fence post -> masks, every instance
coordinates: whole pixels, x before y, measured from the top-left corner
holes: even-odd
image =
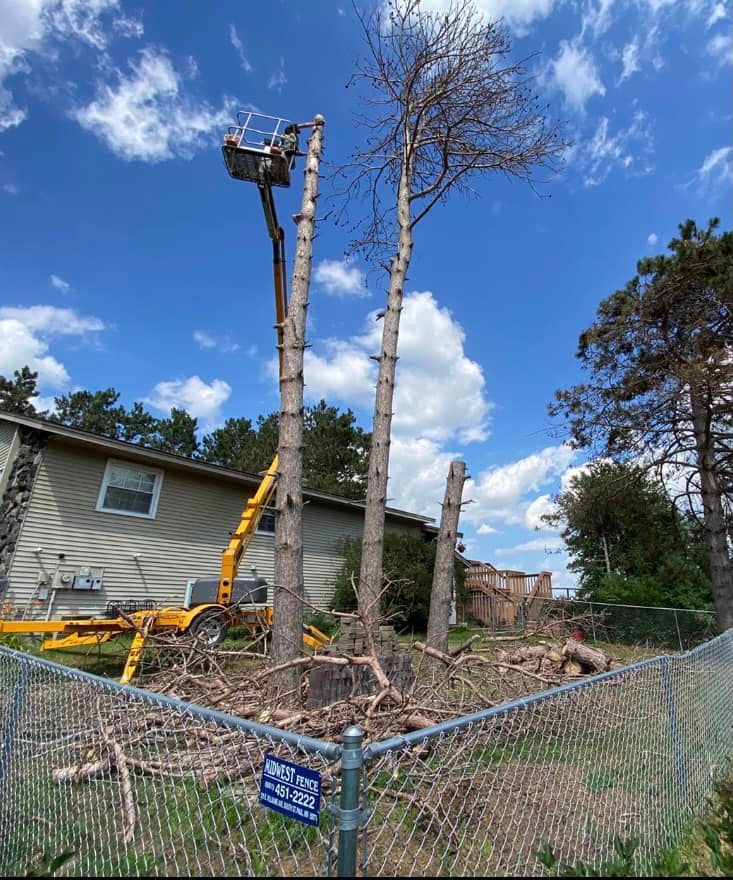
[[[340,806],[337,812],[339,833],[338,844],[337,877],[356,877],[356,864],[358,833],[363,817],[360,807],[361,777],[364,760],[362,745],[364,733],[358,725],[351,725],[344,732],[342,736],[343,749],[341,755],[341,789]]]
[[[674,757],[677,769],[677,773],[683,799],[686,799],[687,793],[686,768],[682,751],[679,727],[677,719],[675,701],[670,672],[671,660],[669,656],[663,656],[661,660],[662,682],[665,700],[668,712]]]
[[[678,619],[677,611],[675,608],[674,613],[674,617],[678,639],[680,652],[684,651]]]
[[[6,841],[6,834],[7,816],[5,808],[6,792],[9,779],[10,769],[16,734],[21,715],[26,691],[30,675],[30,665],[21,658],[19,662],[19,673],[4,735],[4,739],[0,756],[0,840]]]

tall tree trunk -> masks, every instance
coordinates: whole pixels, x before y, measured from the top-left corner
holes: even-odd
[[[389,465],[391,426],[399,330],[405,282],[411,259],[413,242],[410,220],[410,183],[408,170],[403,167],[398,192],[397,214],[399,230],[397,251],[392,259],[387,306],[384,316],[383,333],[380,355],[369,463],[358,599],[359,612],[366,627],[376,634],[380,617],[379,597],[382,589],[385,518]]]
[[[449,469],[437,543],[426,643],[429,647],[435,648],[444,653],[448,652],[448,635],[455,565],[455,549],[465,475],[465,461],[452,461]]]
[[[294,659],[302,653],[304,581],[303,568],[302,484],[303,410],[303,367],[307,313],[319,178],[319,167],[323,136],[323,121],[314,124],[308,144],[303,195],[297,230],[297,241],[288,314],[284,323],[282,374],[280,380],[281,399],[278,448],[279,464],[276,500],[274,615],[272,646],[272,660],[275,665]],[[295,668],[286,670],[271,677],[271,697],[286,693],[298,688],[299,671]]]
[[[719,626],[724,630],[733,627],[733,572],[727,546],[727,530],[722,501],[722,493],[715,463],[714,444],[711,429],[711,417],[710,408],[706,403],[706,395],[698,389],[690,389],[693,429],[696,446],[697,468],[699,473],[703,510],[704,536],[709,555],[712,585]]]

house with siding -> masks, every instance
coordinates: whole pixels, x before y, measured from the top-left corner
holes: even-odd
[[[221,554],[248,498],[259,484],[259,477],[27,417],[0,413],[0,598],[28,617],[41,618],[102,612],[110,601],[142,600],[165,604],[181,604],[189,579],[219,574]],[[364,503],[308,489],[304,491],[304,563],[306,600],[319,607],[329,608],[337,574],[342,565],[344,541],[362,535]],[[249,577],[253,568],[271,584],[273,576],[274,515],[265,513],[239,573]],[[431,518],[388,507],[386,527],[430,539],[437,533]]]

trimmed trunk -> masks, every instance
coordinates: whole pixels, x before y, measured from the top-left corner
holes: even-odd
[[[733,573],[728,552],[726,523],[722,503],[722,494],[715,462],[714,443],[710,427],[711,418],[705,395],[697,390],[691,390],[692,423],[696,446],[696,453],[703,507],[703,522],[705,542],[708,550],[713,591],[719,626],[724,630],[733,627]]]
[[[301,656],[303,645],[303,601],[304,597],[302,499],[303,393],[303,367],[308,300],[319,176],[319,164],[322,147],[323,124],[314,125],[308,146],[302,204],[298,222],[296,253],[293,272],[291,297],[284,325],[282,372],[280,379],[281,402],[278,445],[279,465],[276,500],[277,509],[274,554],[274,622],[272,640],[272,659],[274,666]],[[275,697],[298,689],[299,669],[285,669],[271,678],[271,695]]]
[[[453,461],[450,466],[447,480],[437,544],[426,642],[429,647],[435,648],[445,654],[448,650],[448,635],[455,564],[455,549],[465,474],[465,461]]]
[[[397,211],[399,230],[397,251],[392,260],[387,307],[384,315],[383,335],[380,355],[369,463],[358,599],[359,612],[365,626],[376,634],[380,618],[380,596],[383,584],[383,553],[393,399],[396,370],[398,338],[405,282],[412,255],[413,240],[410,222],[409,177],[407,170],[403,169],[399,186]]]

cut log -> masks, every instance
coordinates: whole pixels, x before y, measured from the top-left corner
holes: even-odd
[[[569,675],[579,675],[583,674],[583,668],[580,663],[574,660],[567,660],[564,665],[562,670],[564,674]]]
[[[571,639],[566,642],[562,652],[564,656],[576,661],[582,665],[584,669],[595,673],[599,673],[608,670],[609,666],[609,660],[603,652]]]
[[[533,646],[524,647],[512,654],[510,660],[511,664],[518,664],[532,660],[539,660],[547,654],[549,649],[547,645],[537,645]]]

